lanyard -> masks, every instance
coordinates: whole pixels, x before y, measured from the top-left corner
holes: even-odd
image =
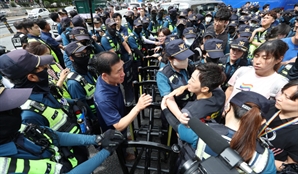
[[[262,129],[259,134],[259,138],[260,137],[268,133],[270,133],[274,131],[276,131],[291,125],[296,123],[298,122],[298,118],[296,118],[288,122],[282,124],[278,126],[267,131],[266,128],[267,130],[267,128],[270,124],[280,113],[280,111],[277,112],[266,122],[264,127]]]

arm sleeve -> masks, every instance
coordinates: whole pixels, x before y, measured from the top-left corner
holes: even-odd
[[[177,133],[178,131],[178,125],[180,125],[180,123],[178,119],[171,113],[169,109],[164,109],[163,112],[168,122]]]
[[[96,145],[97,143],[95,142],[96,136],[97,135],[91,135],[75,134],[64,132],[53,131],[53,132],[57,137],[57,139],[54,139],[53,144],[57,146],[81,146],[92,145]]]
[[[192,145],[192,147],[196,148],[197,146],[198,137],[194,131],[190,128],[188,128],[184,125],[183,124],[179,124],[178,127],[178,131],[177,131],[179,135],[179,137],[181,140],[186,142]]]
[[[168,94],[172,91],[171,88],[170,83],[169,85],[168,79],[162,72],[158,71],[156,77],[156,78],[158,89],[160,93],[160,94],[162,97]]]
[[[62,39],[62,43],[64,47],[65,46],[69,44],[69,43],[68,39],[67,39],[65,34],[63,32],[61,35]]]
[[[138,46],[134,38],[130,36],[128,38],[128,43],[130,47],[130,48],[136,50],[134,49],[138,49]]]
[[[68,80],[67,83],[68,90],[70,95],[71,95],[72,99],[78,99],[84,101],[86,100],[86,93],[82,86],[76,81],[74,80]]]
[[[144,37],[143,35],[142,38],[143,43],[148,44],[155,44],[155,41],[149,40],[151,39],[146,39],[145,35]]]
[[[109,157],[110,153],[105,149],[103,149],[94,156],[83,163],[77,166],[69,172],[66,174],[70,174],[87,173],[91,173],[99,166],[105,161],[105,159]]]

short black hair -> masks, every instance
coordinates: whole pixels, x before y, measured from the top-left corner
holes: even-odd
[[[105,52],[100,52],[100,53],[95,55],[93,59],[90,60],[92,61],[91,63],[94,67],[99,75],[102,75],[104,73],[111,75],[110,74],[112,70],[111,67],[116,64],[121,60],[116,53],[109,51],[103,51]]]
[[[17,21],[13,23],[13,25],[17,30],[21,30],[23,27],[24,29],[23,22],[24,21]]]
[[[296,91],[294,91],[294,93],[290,96],[290,100],[296,101],[294,100],[298,99],[298,80],[296,79],[297,80],[293,80],[286,84],[281,90],[283,92],[287,89],[293,86],[296,86]]]
[[[38,19],[36,22],[40,29],[43,30],[44,30],[46,25],[48,24],[46,20],[44,19]]]
[[[59,19],[59,14],[57,12],[53,12],[49,14],[49,17],[55,22],[57,22],[58,17]]]
[[[263,10],[269,6],[270,6],[270,4],[266,4],[263,6]]]
[[[27,28],[33,29],[31,28],[35,25],[33,24],[37,24],[37,20],[31,20],[33,19],[24,21],[23,25],[25,29],[29,29]]]
[[[112,18],[117,18],[119,15],[120,19],[122,19],[122,15],[119,13],[114,13],[112,16]]]
[[[69,13],[69,14],[71,17],[72,18],[78,14],[79,13],[75,10],[71,10]]]
[[[226,79],[226,76],[224,72],[222,67],[214,63],[207,63],[203,64],[198,64],[200,65],[196,66],[196,70],[199,70],[200,72],[199,78],[201,85],[201,87],[208,87],[209,89],[208,93],[209,92],[215,89],[224,83]]]
[[[222,20],[229,21],[231,14],[231,12],[228,7],[222,7],[216,12],[215,16],[215,20],[216,19]]]

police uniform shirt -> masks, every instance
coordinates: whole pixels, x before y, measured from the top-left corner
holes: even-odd
[[[119,30],[117,31],[123,36],[128,36],[128,29],[125,27],[121,25]]]
[[[139,49],[139,45],[138,41],[141,41],[141,37],[138,35],[133,31],[133,33],[131,33],[135,36],[129,36],[128,39],[128,43],[131,49]],[[138,39],[137,41],[135,38],[135,37]]]
[[[107,30],[105,34],[107,36],[105,37],[104,35],[101,39],[101,43],[105,50],[110,51],[108,50],[114,49],[114,51],[120,50],[121,48],[121,51],[125,50],[123,46],[122,45],[122,44],[124,41],[123,37],[120,35],[112,37],[108,32]],[[108,37],[109,37],[117,48],[112,48],[112,46],[111,46],[109,41],[107,37]],[[119,44],[118,37],[120,39],[120,43]],[[118,49],[118,44],[121,47],[119,48]],[[116,38],[117,36],[118,38]]]
[[[182,110],[182,112],[186,112],[188,113],[190,117],[195,117],[200,119],[203,118],[208,119],[206,120],[213,119],[219,122],[221,118],[221,112],[225,102],[225,93],[219,88],[212,91],[212,95],[210,98],[194,100],[195,101],[190,101],[186,104]]]

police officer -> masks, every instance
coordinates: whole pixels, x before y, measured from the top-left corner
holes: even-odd
[[[121,57],[124,62],[126,62],[129,58],[129,56],[132,56],[132,53],[128,45],[124,40],[122,36],[116,31],[116,22],[114,19],[110,18],[109,17],[106,21],[107,29],[106,33],[102,36],[101,43],[105,50],[115,52],[117,53],[119,57]]]
[[[169,18],[166,18],[164,24],[163,22],[163,27],[169,28],[169,29],[172,33],[175,27],[177,22],[177,17],[176,19],[177,15],[177,11],[176,9],[172,9],[170,10],[169,11],[169,16],[170,14]]]
[[[58,13],[54,12],[52,12],[52,14],[51,12],[49,16],[53,21],[54,22],[53,25],[51,27],[54,37],[57,40],[55,41],[59,41],[63,42],[62,41],[60,36],[60,40],[57,38],[61,35],[62,31],[60,21],[61,21],[59,16]]]
[[[136,68],[141,65],[140,61],[143,59],[144,55],[142,51],[143,44],[142,39],[142,31],[143,27],[142,26],[142,22],[140,19],[136,19],[135,21],[134,19],[134,31],[129,35],[128,39],[128,43],[133,52],[134,59],[133,68],[133,72],[137,72],[138,69]],[[137,80],[137,73],[133,73],[133,79],[136,80]]]
[[[135,14],[131,11],[127,11],[124,15],[125,18],[127,22],[125,25],[126,29],[127,27],[128,34],[132,33],[133,29],[134,15]]]
[[[100,43],[101,39],[101,37],[104,33],[101,27],[102,26],[102,22],[100,18],[98,17],[94,17],[93,20],[94,30],[89,30],[89,34],[95,42]]]
[[[40,127],[32,124],[26,125],[21,125],[22,119],[21,114],[22,110],[19,108],[28,98],[31,95],[32,89],[28,88],[18,89],[5,89],[4,87],[0,87],[0,138],[0,162],[1,164],[0,173],[71,173],[92,173],[118,146],[124,139],[122,134],[118,131],[113,130],[109,130],[100,135],[84,135],[63,133],[44,127]],[[84,163],[78,163],[72,166],[71,160],[75,160],[75,156],[71,159],[66,159],[67,154],[60,150],[67,146],[77,146],[80,145],[99,145],[103,148],[96,155],[88,160]]]
[[[50,49],[50,53],[54,58],[55,62],[63,64],[63,57],[55,52],[55,49],[54,49],[45,41],[39,37],[41,32],[39,27],[37,23],[39,21],[27,20],[24,24],[24,26],[28,32],[28,34],[27,32],[28,42],[32,42],[37,41],[42,43],[46,45]]]
[[[225,91],[228,86],[227,87],[227,83],[232,76],[236,70],[242,66],[248,66],[252,64],[250,59],[247,58],[249,45],[248,39],[240,37],[234,40],[233,41],[230,45],[230,53],[227,54],[219,59],[218,65],[222,66],[227,78],[226,79],[226,80],[222,86],[222,89]]]
[[[15,48],[15,49],[19,49],[24,48],[24,46],[28,43],[27,38],[27,31],[24,26],[24,20],[20,21],[17,21],[13,23],[13,24],[17,31],[12,38],[12,43]]]
[[[173,31],[172,33],[177,35],[179,37],[177,38],[182,38],[183,32],[183,31],[186,27],[186,21],[187,23],[186,19],[181,18],[183,19],[178,19],[176,25],[176,26]]]
[[[90,59],[90,55],[92,52],[92,46],[90,45],[86,45],[86,46],[79,42],[72,42],[66,46],[65,51],[72,63],[73,68],[66,78],[68,90],[70,94],[73,99],[77,99],[83,102],[87,108],[87,113],[84,113],[86,117],[91,120],[95,120],[96,111],[93,100],[94,90],[95,92],[95,86],[96,82],[92,76],[88,71],[88,64]]]

